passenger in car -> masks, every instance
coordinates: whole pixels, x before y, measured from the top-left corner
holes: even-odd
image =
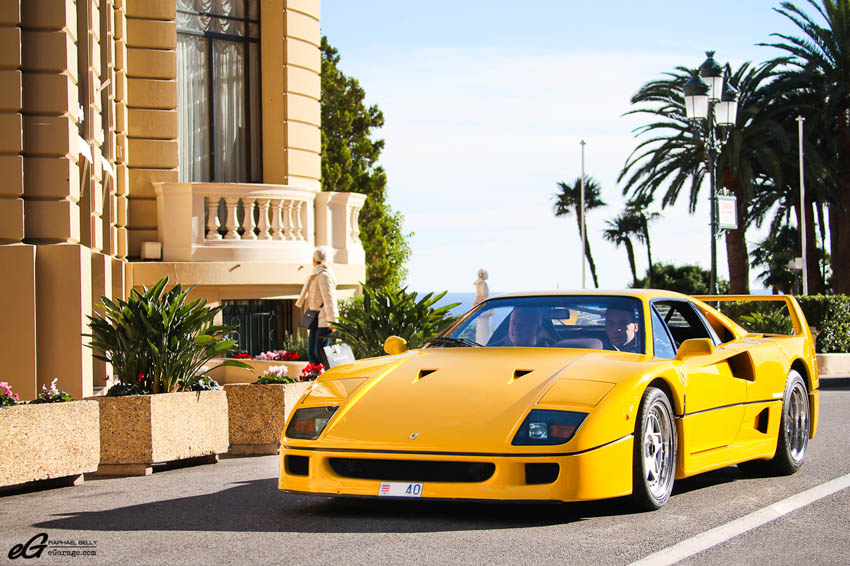
[[[606,320],[605,327],[607,340],[603,344],[604,349],[630,352],[641,353],[642,349],[638,339],[638,333],[639,325],[637,321],[635,313],[630,309],[611,307],[606,310]]]

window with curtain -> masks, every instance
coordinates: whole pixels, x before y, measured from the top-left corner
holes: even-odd
[[[259,44],[259,0],[177,0],[178,57],[179,181],[186,182],[261,182]]]

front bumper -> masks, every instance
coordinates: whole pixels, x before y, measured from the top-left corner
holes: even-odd
[[[385,453],[366,451],[304,448],[291,446],[281,446],[279,490],[321,495],[377,497],[382,481],[371,472],[369,478],[349,476],[356,475],[340,468],[339,461],[349,459],[403,462],[402,470],[414,469],[419,465],[426,467],[441,466],[433,463],[467,463],[473,468],[492,470],[483,480],[468,477],[461,481],[446,479],[424,481],[414,473],[406,479],[397,475],[383,479],[390,481],[424,482],[421,497],[439,499],[466,499],[516,501],[576,501],[600,499],[628,495],[632,489],[633,436],[628,436],[614,442],[581,453],[536,455],[532,454],[468,454],[399,452]],[[527,464],[549,464],[543,468],[550,469],[557,464],[555,478],[544,478],[547,483],[537,483],[541,478],[529,473]],[[374,462],[375,466],[366,467],[379,470],[382,462]]]

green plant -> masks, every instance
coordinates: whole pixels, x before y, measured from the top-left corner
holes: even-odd
[[[383,343],[392,334],[406,339],[410,348],[418,348],[455,320],[449,311],[460,303],[456,303],[436,308],[432,306],[445,295],[445,291],[436,295],[428,293],[420,297],[416,292],[408,292],[406,288],[398,289],[374,288],[363,285],[363,298],[348,302],[341,311],[338,322],[331,325],[338,330],[334,338],[350,344],[357,358],[383,355]]]
[[[276,366],[269,366],[265,371],[263,375],[261,375],[255,383],[260,384],[277,384],[294,383],[299,381],[299,379],[292,377],[286,375],[287,368],[283,365],[278,365]]]
[[[226,335],[234,331],[234,327],[214,324],[214,318],[222,307],[208,308],[205,300],[197,299],[187,304],[185,299],[192,287],[184,289],[179,284],[165,292],[168,278],[163,278],[150,288],[143,287],[141,292],[133,288],[127,301],[102,298],[103,306],[90,317],[91,344],[95,357],[111,363],[121,384],[120,392],[158,393],[189,390],[205,371],[204,364],[214,357],[221,357],[234,349],[237,341],[225,339]],[[228,358],[221,365],[251,368],[247,364]]]
[[[34,400],[29,403],[33,404],[67,402],[74,400],[72,396],[66,392],[62,391],[59,391],[56,385],[58,378],[54,378],[48,389],[47,385],[42,385],[42,391]]]
[[[794,330],[787,312],[787,308],[783,305],[782,307],[766,313],[756,311],[745,315],[740,316],[738,322],[753,333],[775,334],[793,335]]]
[[[220,385],[217,381],[210,377],[205,375],[201,375],[203,376],[198,377],[188,389],[190,391],[206,391],[217,390],[222,389]]]
[[[284,332],[281,345],[281,349],[287,352],[294,352],[298,354],[298,359],[304,360],[308,358],[308,339],[306,333],[297,332],[291,333]]]
[[[265,375],[258,378],[258,380],[254,383],[259,384],[281,384],[296,383],[300,381],[297,378],[288,376],[277,376],[271,375],[269,376]]]

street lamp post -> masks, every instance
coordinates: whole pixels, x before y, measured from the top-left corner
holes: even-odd
[[[700,67],[698,73],[694,74],[683,86],[686,116],[690,121],[706,120],[706,127],[701,131],[697,128],[697,135],[701,136],[706,149],[706,157],[710,186],[710,218],[711,264],[709,287],[710,294],[717,294],[717,272],[716,243],[718,232],[716,181],[716,166],[720,150],[728,138],[729,129],[735,124],[737,112],[737,91],[724,77],[723,68],[714,60],[714,51],[708,51],[706,60]]]

